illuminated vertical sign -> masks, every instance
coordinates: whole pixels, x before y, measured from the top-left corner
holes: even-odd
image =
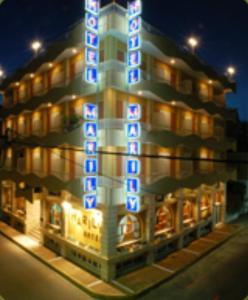
[[[99,80],[99,46],[100,42],[99,33],[100,11],[100,0],[85,0],[85,45],[85,73],[84,77],[86,82],[90,84],[97,84]]]
[[[138,104],[129,104],[127,108],[126,139],[127,137],[127,148],[129,156],[126,160],[126,180],[125,184],[126,200],[126,209],[131,212],[136,213],[140,212],[140,181],[139,176],[141,172],[141,163],[139,159],[133,156],[140,155],[141,143],[140,144],[141,132],[141,126],[140,122],[141,116],[141,106]]]
[[[84,192],[83,205],[85,209],[92,209],[96,208],[97,204],[98,166],[98,156],[97,152],[98,148],[98,105],[91,103],[86,103],[83,107],[83,116],[84,120],[83,129],[85,141],[84,142],[85,157],[84,162],[84,171],[83,186]],[[86,82],[97,86],[99,82],[99,49],[100,41],[99,34],[100,12],[100,0],[85,0],[85,67],[84,78]]]
[[[84,179],[83,177],[84,195],[83,204],[85,209],[92,209],[96,208],[97,204],[97,190],[98,176],[97,178],[98,170],[97,148],[98,146],[97,125],[98,113],[97,105],[90,103],[86,103],[83,107],[83,116],[85,121],[83,127],[85,141],[84,144],[85,153],[84,166]]]
[[[141,79],[141,71],[140,67],[142,63],[141,46],[142,46],[141,39],[142,21],[141,17],[142,11],[142,4],[141,0],[134,0],[128,3],[128,9],[128,39],[127,44],[128,48],[127,61],[127,80],[129,85],[133,85],[139,83]]]

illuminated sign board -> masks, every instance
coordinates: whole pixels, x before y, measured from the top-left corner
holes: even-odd
[[[126,162],[126,166],[128,176],[129,175],[138,176],[140,173],[140,161],[136,159],[128,159]]]
[[[90,67],[86,67],[85,70],[85,79],[87,83],[93,84],[97,84],[98,80],[98,72],[97,68]]]
[[[85,173],[88,174],[93,174],[98,172],[98,166],[97,159],[89,158],[84,161],[84,165]]]
[[[126,185],[127,194],[128,193],[139,193],[140,191],[140,182],[139,178],[127,178]]]
[[[84,110],[83,108],[84,114],[84,119],[86,120],[93,121],[97,120],[98,116],[98,112],[97,105],[93,104],[88,104],[88,103],[84,105]]]
[[[88,210],[96,208],[97,204],[97,200],[98,168],[97,147],[98,149],[97,132],[98,106],[93,103],[86,103],[83,107],[83,116],[85,121],[83,126],[84,136],[86,140],[84,142],[84,149],[86,156],[84,160],[84,175],[83,182],[85,195],[83,201],[84,208]]]
[[[93,194],[88,194],[84,196],[84,208],[87,209],[95,209],[97,206],[97,196]]]
[[[136,213],[140,211],[140,197],[135,195],[128,195],[126,201],[126,209],[130,212]]]
[[[86,54],[85,56],[86,60],[86,64],[90,66],[97,66],[99,62],[99,56],[98,51],[95,50],[90,48],[86,48]]]
[[[140,123],[128,123],[126,126],[126,133],[128,138],[131,139],[136,139],[140,138],[141,134],[141,128]]]
[[[100,41],[99,36],[100,4],[100,0],[86,0],[85,3],[85,11],[86,9],[85,18],[85,66],[85,73],[84,77],[86,82],[93,85],[97,84],[99,80],[98,77],[99,67],[98,69],[99,63],[99,45]]]
[[[136,17],[133,19],[129,20],[128,27],[129,30],[129,34],[130,36],[138,33],[141,31],[141,26],[142,22],[141,21],[141,17]]]
[[[141,0],[137,0],[130,2],[128,5],[128,16],[129,18],[133,18],[137,16],[142,14],[142,5]]]
[[[84,125],[84,132],[85,138],[90,139],[96,139],[97,137],[97,123],[95,122],[85,122]]]
[[[95,176],[88,176],[90,177],[85,177],[84,180],[84,191],[88,193],[95,192],[97,191],[97,177]]]
[[[139,82],[140,82],[141,78],[141,70],[139,69],[131,69],[133,70],[128,70],[128,84],[133,85]]]
[[[98,15],[100,11],[100,1],[98,0],[85,0],[85,10],[93,14]]]
[[[140,143],[141,142],[133,141],[130,142],[129,140],[128,145],[128,154],[133,155],[139,155],[141,154]]]
[[[98,33],[99,27],[99,17],[90,13],[86,13],[86,18],[85,23],[86,21],[86,27],[90,30],[96,33]]]
[[[141,62],[141,52],[137,50],[138,51],[133,51],[128,53],[128,67],[130,67],[131,68],[140,66]]]
[[[94,155],[93,156],[97,154],[97,142],[95,141],[85,141],[84,146],[84,148],[86,155],[90,156]]]
[[[85,36],[85,40],[86,46],[96,49],[98,49],[99,45],[99,36],[95,33],[91,32],[87,30],[86,29]]]
[[[128,121],[136,121],[140,120],[141,116],[141,108],[139,104],[129,104],[127,110],[127,117]]]
[[[129,51],[133,51],[139,49],[141,46],[141,38],[140,34],[135,34],[137,35],[130,36],[128,39],[128,49]]]
[[[142,9],[142,5],[141,0],[133,0],[128,5],[128,33],[127,46],[128,50],[127,59],[127,80],[129,85],[133,85],[139,83],[141,80],[141,72],[140,67],[142,63],[141,52],[141,35],[140,35],[142,28],[142,21],[141,17]]]

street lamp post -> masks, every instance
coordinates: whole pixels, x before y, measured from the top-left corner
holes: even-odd
[[[194,53],[195,55],[195,50],[199,44],[199,41],[196,39],[198,38],[196,38],[192,36],[193,37],[189,37],[187,41],[188,45],[189,45],[193,55]]]
[[[42,43],[40,41],[36,40],[31,43],[31,48],[34,52],[36,58],[38,56],[39,52],[40,51],[42,47]]]
[[[236,73],[236,68],[232,66],[229,66],[226,71],[229,78],[232,79],[233,79],[233,78]]]

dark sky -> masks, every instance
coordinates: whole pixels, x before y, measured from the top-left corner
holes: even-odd
[[[159,29],[182,46],[185,44],[186,37],[192,34],[200,38],[201,44],[198,50],[198,54],[202,59],[216,67],[219,72],[223,73],[228,65],[232,64],[237,67],[238,73],[236,77],[238,85],[238,91],[237,95],[229,95],[229,105],[233,107],[238,107],[241,119],[248,121],[248,27],[248,6],[244,0],[143,0],[144,6],[144,11],[143,15],[144,19]],[[60,35],[72,24],[82,18],[84,11],[83,9],[84,5],[83,0],[5,0],[0,6],[0,64],[9,74],[16,68],[29,60],[32,54],[29,49],[30,41],[35,38],[39,38],[47,44]],[[116,2],[124,4],[128,1],[120,0]],[[109,0],[103,0],[102,5],[111,1]]]

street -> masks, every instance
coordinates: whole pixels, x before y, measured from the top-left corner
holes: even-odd
[[[88,300],[93,299],[72,284],[24,251],[1,235],[0,236],[0,294],[7,300],[67,300],[71,299],[76,300]]]
[[[173,300],[243,300],[248,294],[248,279],[247,275],[248,271],[248,257],[247,253],[248,245],[248,229],[246,229],[235,237],[187,270],[170,281],[162,285],[141,298],[143,300],[149,300],[153,299],[160,300],[164,299]]]
[[[248,257],[247,253],[248,245],[248,228],[237,236],[222,246],[190,268],[170,281],[163,284],[149,293],[138,299],[147,300],[155,299],[182,300],[239,300],[244,299],[248,292],[248,281],[247,277],[248,269]],[[93,299],[59,275],[38,261],[14,244],[2,236],[0,236],[0,294],[7,300],[42,300],[65,299],[82,300]]]

